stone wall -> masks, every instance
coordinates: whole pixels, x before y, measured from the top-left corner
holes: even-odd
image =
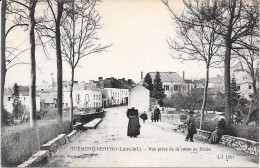
[[[254,155],[259,155],[259,143],[254,141],[248,140],[244,138],[235,137],[227,135],[223,135],[220,143],[226,146],[234,148],[237,150],[246,152],[247,153]]]
[[[245,152],[249,154],[256,155],[258,156],[259,154],[259,143],[254,141],[243,138],[226,135],[223,135],[221,139],[220,144],[222,144],[228,147],[234,148],[234,149]],[[195,137],[200,138],[206,140],[208,139],[211,133],[211,132],[198,129],[197,128],[197,133],[195,136]]]

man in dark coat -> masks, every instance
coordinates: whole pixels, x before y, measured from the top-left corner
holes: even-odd
[[[157,106],[154,111],[154,118],[155,122],[159,122],[158,121],[161,115],[160,110]]]
[[[133,137],[137,137],[135,136],[140,135],[140,127],[139,118],[138,111],[136,108],[135,110],[133,106],[132,108],[127,110],[127,117],[129,118],[128,127],[127,136]]]
[[[188,134],[185,140],[186,141],[188,141],[190,138],[190,142],[194,142],[193,137],[194,134],[197,133],[196,126],[196,122],[194,117],[193,116],[194,112],[192,111],[190,111],[189,114],[189,116],[186,122],[188,129]]]

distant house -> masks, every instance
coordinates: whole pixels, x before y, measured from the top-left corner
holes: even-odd
[[[150,105],[150,91],[141,85],[139,84],[138,83],[135,87],[130,90],[129,95],[129,101],[128,108],[132,108],[133,107],[137,109],[138,109],[139,113],[141,113],[145,111],[149,111]]]
[[[104,81],[102,77],[99,77],[96,86],[106,91],[106,96],[105,104],[103,105],[108,106],[121,105],[128,104],[129,91],[135,84],[131,79],[125,80],[124,78],[120,79],[117,79],[113,77],[104,79]]]
[[[39,92],[38,94],[40,95],[41,99],[40,104],[40,108],[45,110],[52,109],[58,108],[57,107],[57,92],[53,91],[54,92],[50,91],[46,91],[44,92]]]
[[[245,70],[241,69],[237,69],[233,71],[232,76],[233,77],[234,77],[236,81],[237,89],[239,90],[240,94],[240,95],[249,100],[252,98],[253,92],[252,80],[251,77]],[[258,83],[257,86],[259,85]]]
[[[97,88],[95,85],[87,83],[81,82],[83,83],[75,84],[75,87],[73,91],[73,106],[79,108],[96,108],[101,107],[103,106],[102,91],[102,90]],[[64,102],[65,108],[68,104],[68,107],[70,107],[70,90],[66,89],[65,89],[63,93]]]
[[[213,95],[219,92],[224,93],[224,77],[219,75],[215,76],[217,77],[211,77],[209,78],[208,89],[208,93]],[[203,78],[201,79],[199,79],[201,80],[194,82],[198,84],[197,88],[199,88],[204,89],[205,87],[205,80],[207,79]]]
[[[185,82],[181,76],[176,72],[159,72],[161,77],[162,84],[163,86],[164,92],[169,99],[174,93],[181,92],[185,90]],[[149,72],[149,73],[151,77],[153,82],[154,82],[155,76],[156,76],[156,72]]]
[[[28,112],[30,106],[31,100],[30,102],[29,92],[22,92],[18,93],[20,94],[19,96],[21,103],[24,106],[24,110],[25,108]],[[6,94],[4,97],[4,105],[6,110],[11,113],[13,112],[13,107],[12,102],[13,104],[13,99],[11,95],[7,96]],[[36,95],[36,108],[37,112],[40,111],[40,96],[38,95]]]

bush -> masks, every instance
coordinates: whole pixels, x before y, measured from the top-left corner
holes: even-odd
[[[214,131],[217,126],[217,121],[208,120],[204,120],[204,122],[202,124],[202,128],[200,129],[211,132]],[[196,121],[197,125],[198,128],[200,124],[200,120],[197,119]]]
[[[259,127],[255,126],[245,125],[232,125],[231,127],[231,131],[230,135],[232,136],[244,138],[258,142],[259,140]]]
[[[1,122],[2,126],[11,125],[14,123],[14,116],[11,112],[10,114],[6,109],[3,110],[2,119],[1,117],[2,121]]]

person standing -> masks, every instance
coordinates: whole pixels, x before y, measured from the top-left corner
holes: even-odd
[[[127,136],[134,137],[138,137],[136,136],[140,135],[140,126],[141,128],[139,121],[139,119],[138,110],[133,107],[132,108],[127,110],[127,116],[129,119],[128,125]]]
[[[186,137],[185,141],[188,141],[190,138],[190,142],[194,142],[193,137],[196,132],[197,134],[196,126],[196,122],[194,117],[193,116],[194,112],[192,111],[191,111],[187,114],[189,114],[189,116],[186,122],[188,130],[188,133]]]
[[[161,116],[160,110],[157,106],[154,111],[154,118],[155,122],[159,122],[157,121],[159,120]]]

